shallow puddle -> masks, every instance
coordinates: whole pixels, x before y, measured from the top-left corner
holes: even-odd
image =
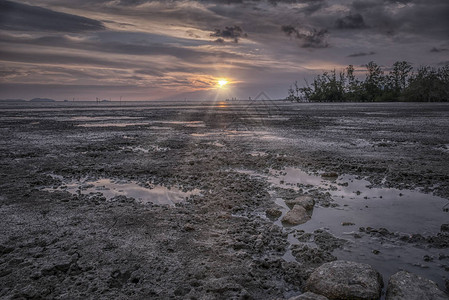
[[[150,126],[149,129],[156,130],[173,130],[173,128],[172,127],[160,126]]]
[[[168,188],[163,186],[155,185],[150,188],[140,186],[135,182],[123,180],[113,180],[105,178],[93,181],[86,180],[82,181],[73,181],[61,187],[57,188],[57,190],[64,190],[74,194],[83,194],[100,193],[108,200],[110,200],[117,196],[125,196],[130,198],[134,198],[137,202],[144,204],[153,203],[153,204],[174,206],[176,204],[184,201],[193,195],[199,195],[200,191],[197,189],[186,192],[176,188]],[[45,189],[51,191],[56,189]],[[61,177],[53,175],[60,179]]]
[[[142,117],[121,116],[120,116],[73,116],[75,117],[70,117],[69,120],[74,121],[96,121],[115,120],[125,120],[142,119]]]
[[[148,125],[152,123],[148,122],[132,122],[134,123],[129,122],[125,122],[103,123],[98,122],[94,123],[86,123],[76,125],[79,127],[84,127],[88,128],[95,127],[122,127],[135,126]]]
[[[199,133],[192,133],[189,135],[196,137],[205,137],[205,138],[209,137],[220,136],[220,138],[251,138],[270,141],[281,140],[286,139],[276,135],[268,131],[261,131],[239,130],[223,130],[221,131],[215,131]]]
[[[219,148],[224,147],[225,147],[225,145],[216,141],[211,142],[207,143],[207,144],[217,147],[221,147]]]
[[[321,176],[308,174],[300,169],[292,168],[287,168],[279,172],[272,172],[267,181],[279,187],[298,189],[300,185],[303,189],[309,185],[313,188],[319,188],[329,193],[334,201],[339,206],[335,208],[315,208],[312,220],[301,226],[309,231],[324,227],[332,228],[337,234],[342,234],[347,228],[340,226],[344,222],[352,222],[358,227],[386,228],[390,231],[407,233],[432,234],[439,232],[440,226],[448,221],[449,214],[443,211],[443,207],[448,204],[449,200],[440,197],[414,190],[402,190],[391,188],[377,188],[371,187],[371,183],[366,180],[356,178],[356,176],[348,175],[339,176],[333,180]]]
[[[225,133],[221,132],[208,132],[206,133],[194,133],[190,134],[191,136],[196,137],[206,137],[222,135]]]
[[[168,124],[179,125],[183,125],[186,127],[206,127],[205,123],[202,121],[154,121],[154,123]]]
[[[349,242],[341,249],[337,249],[333,253],[338,259],[351,260],[369,264],[373,266],[383,275],[385,285],[390,276],[400,270],[407,270],[435,281],[444,290],[444,278],[449,277],[449,273],[445,270],[444,266],[449,264],[449,258],[439,259],[441,253],[447,253],[447,249],[428,248],[411,243],[400,242],[397,238],[391,237],[383,240],[358,231],[360,227],[384,228],[393,233],[404,235],[421,234],[425,236],[436,235],[440,230],[441,224],[448,223],[449,214],[442,209],[448,204],[449,200],[415,190],[403,190],[388,188],[372,188],[370,182],[351,175],[347,175],[331,178],[322,177],[318,174],[313,175],[296,168],[286,168],[281,171],[271,170],[269,174],[260,174],[250,171],[238,171],[247,174],[263,178],[272,184],[272,186],[299,191],[300,187],[304,192],[317,189],[322,192],[328,192],[337,206],[329,207],[315,206],[311,220],[301,225],[285,228],[289,233],[288,240],[290,244],[302,244],[292,234],[297,230],[303,230],[307,232],[312,232],[318,229],[325,229],[337,237],[345,239]],[[270,193],[282,212],[282,216],[274,223],[283,227],[281,219],[290,210],[283,200],[273,189]],[[289,250],[284,256],[285,260],[290,261],[295,259]],[[430,259],[423,259],[426,254]]]
[[[248,153],[250,154],[250,155],[254,157],[263,157],[268,156],[268,153],[267,152],[259,151],[252,151]]]

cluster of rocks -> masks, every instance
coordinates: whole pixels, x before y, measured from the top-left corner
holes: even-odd
[[[318,230],[312,233],[307,233],[303,231],[296,231],[295,236],[298,240],[307,244],[302,245],[295,245],[291,248],[292,254],[300,264],[310,266],[309,270],[303,270],[307,279],[304,286],[304,293],[288,300],[302,300],[351,299],[364,300],[381,299],[383,284],[382,275],[370,265],[348,261],[338,260],[330,253],[335,249],[341,247],[345,241],[337,238],[323,230]],[[400,271],[390,277],[387,285],[386,300],[426,299],[449,299],[448,295],[439,289],[433,281],[405,271]],[[282,218],[282,224],[294,226],[307,222],[311,217],[315,203],[314,199],[308,195],[303,195],[290,200],[285,200],[286,205],[291,209]],[[440,246],[441,240],[445,241],[449,226],[444,223],[441,227],[441,233],[434,237],[430,237],[437,248],[443,248],[447,245]],[[395,236],[386,229],[360,228],[360,232],[378,236]],[[282,215],[281,211],[273,208],[266,211],[268,217],[277,219]],[[422,236],[409,236],[405,242],[428,241]],[[316,244],[317,248],[309,247],[307,243],[312,241]]]
[[[382,277],[371,265],[348,261],[339,260],[326,263],[316,269],[307,280],[305,286],[305,291],[302,295],[290,298],[289,300],[305,300],[314,299],[318,300],[335,299],[345,299],[368,300],[380,299],[382,291],[383,283]],[[405,271],[401,271],[391,276],[388,285],[385,300],[407,300],[411,299],[430,300],[448,300],[449,296],[439,289],[437,285],[432,281],[414,274]]]
[[[293,200],[286,200],[285,202],[292,210],[288,211],[282,219],[282,223],[289,225],[297,225],[302,224],[310,220],[313,209],[315,202],[313,198],[307,195],[303,195],[298,197]]]
[[[359,232],[368,234],[372,236],[380,239],[391,240],[396,240],[400,242],[416,244],[425,244],[430,247],[440,249],[449,248],[449,224],[442,224],[440,228],[440,232],[434,235],[426,236],[419,234],[410,234],[412,235],[391,232],[384,228],[360,227]]]

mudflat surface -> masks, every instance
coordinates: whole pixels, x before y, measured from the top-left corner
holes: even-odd
[[[0,298],[10,299],[143,299],[281,299],[300,294],[309,275],[321,264],[338,258],[368,263],[381,272],[385,284],[391,274],[404,269],[435,281],[443,291],[449,273],[449,214],[449,104],[386,103],[372,104],[296,104],[268,101],[249,102],[203,102],[103,103],[99,105],[86,103],[0,103]],[[290,208],[284,202],[305,194],[312,196],[316,202],[309,222],[289,227],[281,221]]]

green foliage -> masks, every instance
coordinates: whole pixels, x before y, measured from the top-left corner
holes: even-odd
[[[394,63],[386,75],[384,70],[374,62],[369,62],[366,66],[365,81],[360,81],[355,75],[355,69],[351,64],[343,71],[338,73],[334,70],[317,75],[310,86],[306,81],[306,87],[299,87],[297,81],[289,90],[287,100],[301,102],[341,102],[346,101],[350,102],[397,101],[449,101],[449,65],[437,69],[426,66],[418,68],[415,73],[410,63],[405,61],[399,61]]]
[[[404,101],[415,101],[438,102],[442,101],[446,102],[449,101],[449,65],[444,66],[444,67],[437,69],[426,66],[418,68],[417,72],[411,76],[408,86],[406,87],[402,96]]]

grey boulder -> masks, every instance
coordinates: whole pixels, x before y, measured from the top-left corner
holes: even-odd
[[[313,198],[311,196],[305,195],[303,195],[298,197],[293,200],[287,200],[285,201],[286,205],[290,207],[291,208],[295,206],[295,205],[299,205],[303,207],[307,210],[312,210],[314,206],[315,202]]]
[[[449,296],[439,289],[437,285],[433,281],[405,271],[400,271],[391,276],[388,285],[386,297],[386,300],[415,300],[448,300]]]
[[[371,300],[380,298],[383,284],[381,275],[374,269],[370,265],[348,261],[337,260],[332,262],[326,263],[317,268],[308,279],[306,283],[306,290],[325,296],[329,299]]]
[[[290,211],[286,213],[286,215],[282,218],[282,222],[289,225],[297,225],[302,224],[310,220],[310,217],[304,207],[299,205],[295,205]]]

